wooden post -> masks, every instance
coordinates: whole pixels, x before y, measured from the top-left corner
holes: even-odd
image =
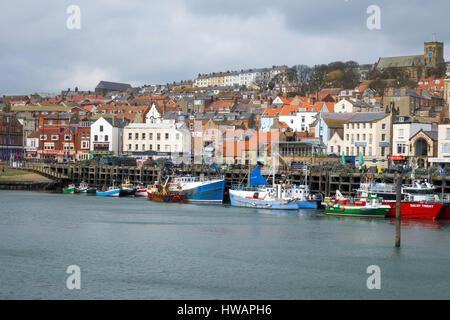
[[[402,179],[402,175],[396,173],[396,179],[397,177],[396,186],[396,213],[395,234],[395,247],[400,247],[401,233],[401,198],[402,194],[401,193]]]

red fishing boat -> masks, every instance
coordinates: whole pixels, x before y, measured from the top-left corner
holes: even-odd
[[[186,197],[182,194],[169,191],[167,187],[159,185],[160,184],[154,184],[156,185],[152,185],[147,188],[147,193],[148,199],[152,201],[163,202],[184,202]]]
[[[450,213],[450,210],[444,209],[446,206],[436,193],[436,188],[426,180],[423,181],[414,179],[413,180],[411,185],[403,185],[401,189],[402,198],[401,203],[401,218],[433,219],[441,218],[441,211],[444,210],[444,217],[447,213]],[[378,184],[367,183],[361,185],[357,192],[360,197],[364,197],[370,194],[375,194],[382,197],[385,200],[381,203],[392,206],[386,217],[395,217],[396,213],[396,189],[395,185],[382,183]]]

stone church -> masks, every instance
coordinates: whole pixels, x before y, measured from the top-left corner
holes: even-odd
[[[381,71],[390,68],[398,69],[406,73],[408,78],[412,80],[417,81],[422,78],[427,77],[427,69],[436,68],[443,62],[445,65],[444,54],[444,46],[443,42],[432,41],[432,42],[424,42],[424,55],[419,55],[390,57],[380,58],[374,67]]]

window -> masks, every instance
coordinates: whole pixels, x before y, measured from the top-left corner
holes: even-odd
[[[404,129],[399,129],[398,136],[398,138],[404,138]]]
[[[137,152],[138,148],[138,144],[135,144],[135,149]]]
[[[177,134],[176,132],[176,140],[179,140],[179,136],[180,137],[178,132]]]
[[[342,153],[341,152],[341,146],[338,145],[337,147],[338,151],[338,154]]]
[[[89,149],[89,141],[83,140],[82,143],[81,147],[83,148],[81,149]]]
[[[386,135],[387,134],[382,134],[381,136],[381,140],[384,141],[385,141]]]
[[[301,122],[304,123],[305,123],[305,116],[302,116],[301,118]]]
[[[369,144],[373,143],[372,142],[372,134],[369,134]]]
[[[349,156],[349,147],[346,147],[346,155]]]
[[[372,147],[369,147],[368,151],[369,149],[368,153],[369,152],[368,156],[372,156]]]
[[[108,135],[105,135],[105,137],[104,141],[107,142],[108,142]]]
[[[142,133],[142,140],[145,140],[146,136],[146,134],[144,133]]]
[[[160,141],[161,139],[161,134],[159,133],[157,133],[157,140]],[[158,148],[158,150],[159,150],[159,149]]]
[[[153,150],[153,145],[151,143],[149,146],[149,150]]]
[[[357,125],[357,129],[360,129],[360,124],[358,123]]]
[[[135,133],[135,140],[139,140],[139,133]]]
[[[354,153],[354,147],[351,147],[351,154],[353,157]]]
[[[446,139],[450,139],[450,128],[447,128],[446,131]]]
[[[57,135],[52,135],[51,138],[51,140],[55,140],[53,141],[59,140],[59,136]]]
[[[145,144],[142,144],[142,151],[145,151]]]
[[[168,140],[169,138],[169,133],[165,133],[165,140]]]
[[[330,152],[333,153],[334,151],[334,147],[332,146],[330,146]]]
[[[160,144],[158,144],[157,147],[157,151],[160,151]]]
[[[363,134],[362,136],[362,140],[365,141],[366,141],[366,134]]]
[[[102,132],[103,132],[103,128],[104,129],[102,124],[101,126],[100,124],[99,131]]]
[[[363,129],[367,128],[366,127],[366,125],[367,124],[363,123]]]
[[[386,124],[382,124],[382,130],[385,130],[386,128]]]
[[[128,139],[131,140],[132,140],[132,133],[129,133],[128,135]]]
[[[130,143],[128,146],[128,150],[130,150],[131,152],[132,146]]]
[[[385,156],[385,147],[381,147],[381,156]]]
[[[402,155],[405,154],[406,154],[406,144],[397,144],[397,153]]]
[[[98,135],[94,135],[94,141],[97,142],[98,140]]]
[[[360,135],[358,134],[355,136],[357,137],[356,140],[359,141],[360,141]]]
[[[149,140],[153,140],[153,133],[149,133]]]
[[[354,140],[354,134],[351,134],[351,141],[353,144]]]
[[[443,144],[442,145],[442,152],[445,153],[450,153],[450,145],[449,143],[445,143]]]
[[[346,134],[346,140],[349,141],[349,134]]]

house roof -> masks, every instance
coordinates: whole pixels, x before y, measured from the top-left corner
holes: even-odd
[[[130,84],[121,83],[105,81],[100,81],[98,85],[97,84],[96,89],[105,89],[113,91],[119,90],[117,91],[124,91],[128,89],[132,88]]]
[[[264,112],[262,116],[267,118],[271,118],[276,116],[280,114],[282,110],[282,108],[267,108]]]

